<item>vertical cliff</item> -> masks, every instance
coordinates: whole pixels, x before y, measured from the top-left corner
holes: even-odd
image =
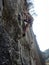
[[[0,18],[0,65],[37,65],[35,61],[34,60],[34,56],[35,58],[33,50],[33,38],[31,30],[32,23],[33,19],[28,10],[28,7],[27,0],[0,0],[1,4],[0,10],[1,8],[0,13],[1,11]],[[41,65],[41,62],[39,62],[40,64]]]

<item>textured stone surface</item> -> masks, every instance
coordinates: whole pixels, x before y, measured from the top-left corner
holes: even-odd
[[[11,65],[11,61],[9,51],[8,52],[9,45],[9,41],[7,37],[6,38],[6,33],[5,33],[3,28],[2,27],[1,25],[0,28],[0,65],[9,65],[7,64]]]
[[[1,49],[1,53],[0,54],[1,58],[0,58],[0,63],[1,63],[1,65],[30,65],[30,48],[29,48],[29,44],[27,44],[27,42],[26,42],[26,37],[25,38],[21,38],[20,40],[18,40],[19,38],[18,36],[20,36],[21,37],[23,31],[22,24],[23,24],[23,20],[22,20],[23,18],[22,18],[22,14],[21,13],[23,9],[23,6],[20,7],[21,1],[20,0],[4,0],[4,2],[3,2],[3,12],[2,12],[2,20],[0,22],[1,22],[1,25],[0,25],[0,37],[1,39],[0,39],[0,49]],[[21,17],[19,21],[18,14],[20,14],[20,17]],[[2,50],[2,49],[4,49]],[[2,55],[3,54],[3,56]],[[23,1],[22,2],[23,2]],[[22,4],[23,5],[23,4]],[[22,19],[21,18],[22,18]],[[3,58],[2,58],[3,57]]]
[[[0,13],[1,11],[0,24],[0,65],[36,65],[36,61],[34,59],[35,55],[34,54],[35,51],[33,51],[33,45],[34,47],[33,43],[33,39],[31,29],[30,27],[28,32],[26,32],[26,36],[24,37],[22,37],[23,31],[24,33],[23,29],[24,23],[23,18],[24,20],[23,15],[23,10],[26,10],[27,12],[28,14],[28,12],[27,8],[25,4],[26,4],[26,0],[3,0],[1,1],[2,3],[1,9]],[[17,16],[20,15],[20,18]]]

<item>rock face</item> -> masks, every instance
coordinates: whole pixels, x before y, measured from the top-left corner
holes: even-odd
[[[33,46],[34,52],[36,63],[38,65],[45,65],[45,59],[44,59],[41,51],[37,43],[36,37],[37,36],[33,34],[35,33],[32,33],[33,37],[33,44],[34,42]]]
[[[33,44],[33,38],[31,30],[31,27],[29,27],[29,30],[24,34],[26,34],[24,38],[23,35],[23,31],[24,33],[23,27],[25,24],[23,20],[24,18],[24,14],[23,13],[25,10],[28,14],[28,9],[26,4],[27,4],[26,0],[0,0],[0,1],[2,4],[1,3],[1,8],[0,13],[1,11],[0,20],[0,65],[42,65],[40,61],[39,60],[39,64],[36,64],[36,61],[34,59],[35,55],[34,57],[33,46],[34,42]],[[21,17],[18,17],[19,16]]]

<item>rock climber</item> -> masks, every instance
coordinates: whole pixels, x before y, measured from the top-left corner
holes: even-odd
[[[22,20],[26,23],[24,29],[25,32],[29,30],[27,29],[32,26],[33,19],[31,15],[30,14],[25,12],[24,15],[24,20]]]

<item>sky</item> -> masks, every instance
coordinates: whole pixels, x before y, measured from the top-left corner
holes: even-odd
[[[41,51],[44,51],[49,48],[49,0],[34,0],[34,9],[37,15],[34,19],[33,26],[34,27],[32,27],[34,32],[36,36],[37,41]],[[32,1],[33,3],[33,0]]]

